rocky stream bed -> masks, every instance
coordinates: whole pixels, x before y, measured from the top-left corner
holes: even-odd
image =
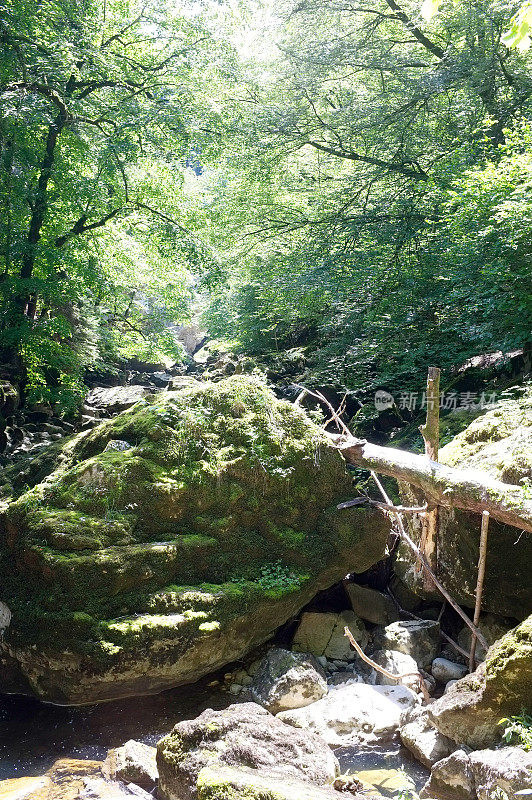
[[[79,431],[35,418],[28,432],[16,433],[16,407],[5,430],[0,551],[0,772],[2,800],[123,800],[156,796],[162,800],[331,800],[342,796],[403,798],[419,796],[439,800],[519,800],[532,788],[532,759],[522,735],[503,742],[500,718],[520,718],[532,708],[531,536],[494,525],[480,628],[491,649],[477,652],[477,669],[468,676],[469,633],[454,612],[420,587],[414,560],[395,544],[390,518],[373,508],[357,507],[338,513],[337,504],[353,495],[352,481],[337,451],[303,409],[276,397],[257,376],[237,375],[210,382],[191,375],[161,375],[129,386],[93,389]],[[516,485],[532,478],[532,394],[527,390],[480,416],[440,452],[443,463],[473,465]],[[442,524],[441,578],[465,607],[471,607],[476,577],[478,521],[460,512]],[[343,633],[346,626],[374,666],[360,659]]]

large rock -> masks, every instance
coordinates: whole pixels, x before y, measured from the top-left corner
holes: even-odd
[[[352,582],[345,582],[344,586],[354,612],[358,617],[371,623],[384,626],[396,621],[400,618],[396,607],[391,598],[384,594],[368,587],[362,586]]]
[[[481,469],[491,476],[504,482],[519,485],[522,479],[532,478],[532,390],[530,387],[520,399],[503,401],[494,408],[476,419],[439,452],[439,461],[450,466]],[[530,589],[530,565],[532,561],[532,535],[519,535],[519,530],[491,519],[489,529],[489,537],[482,607],[487,611],[521,620],[532,613],[532,593]],[[452,596],[462,605],[474,608],[481,515],[441,510],[438,537],[438,576]],[[408,586],[422,596],[426,596],[421,587],[421,573],[415,570],[415,559],[403,544],[398,550],[395,566],[395,570]]]
[[[215,766],[217,767],[204,767],[199,774],[197,784],[197,800],[265,800],[338,800],[340,794],[332,788],[320,787],[298,779],[278,775],[243,767]],[[367,796],[357,795],[358,800],[367,800]],[[351,793],[350,800],[356,800]]]
[[[502,618],[491,614],[481,614],[478,627],[489,646],[493,644],[511,629],[516,624]],[[457,639],[458,644],[468,653],[470,652],[472,634],[470,628],[464,625],[458,634]],[[486,652],[482,646],[477,640],[475,648],[475,657],[478,662],[484,660]]]
[[[292,646],[293,650],[300,652],[311,653],[316,656],[321,656],[333,660],[355,661],[358,657],[345,634],[345,627],[348,626],[355,639],[364,649],[369,640],[369,636],[362,621],[351,611],[345,611],[337,614],[333,613],[307,612],[302,615],[300,623],[294,635]]]
[[[107,415],[116,414],[129,408],[148,397],[153,393],[150,389],[140,386],[130,385],[132,386],[101,387],[97,387],[91,390],[87,395],[85,399],[85,405],[92,409],[96,409]]]
[[[458,681],[438,700],[429,707],[429,714],[436,727],[445,735],[457,742],[475,748],[482,748],[493,744],[501,739],[501,718],[519,714],[522,709],[532,709],[532,616],[504,636],[489,649],[485,660],[475,672]]]
[[[305,706],[320,699],[327,693],[327,684],[325,671],[313,656],[309,654],[296,653],[279,648],[272,648],[262,660],[251,687],[251,693],[252,699],[274,714],[281,711]]]
[[[433,765],[430,777],[420,792],[420,798],[444,798],[444,800],[477,800],[474,778],[468,753],[460,749]]]
[[[419,703],[417,696],[405,686],[376,686],[351,682],[330,687],[328,694],[322,699],[303,708],[279,713],[278,718],[292,725],[310,730],[318,734],[332,747],[361,743],[372,743],[391,739],[400,727],[404,713]]]
[[[153,789],[158,779],[158,775],[156,763],[156,749],[136,740],[130,740],[122,746],[109,751],[103,764],[102,771],[105,777],[115,780],[119,780],[125,783],[133,783],[149,791]]]
[[[421,798],[437,797],[446,800],[492,800],[496,797],[503,797],[508,800],[518,800],[529,793],[519,794],[532,788],[532,755],[518,747],[504,747],[495,750],[487,749],[477,751],[469,754],[461,749],[434,765],[429,779],[419,794]]]
[[[250,767],[255,770],[265,770],[280,777],[294,778],[319,784],[332,781],[339,772],[338,761],[322,739],[309,731],[296,730],[254,703],[244,703],[219,711],[207,710],[195,719],[178,723],[169,734],[157,744],[157,761],[159,772],[159,785],[158,794],[161,800],[194,800],[198,797],[197,784],[201,770],[208,766],[216,770],[223,766]]]
[[[153,692],[194,680],[238,658],[270,637],[276,628],[298,612],[317,592],[339,581],[347,570],[363,571],[383,557],[389,524],[381,514],[361,509],[336,513],[336,502],[349,494],[352,486],[341,457],[303,410],[277,399],[260,381],[239,376],[211,384],[206,383],[151,398],[65,444],[66,457],[58,469],[8,507],[3,519],[0,540],[0,597],[13,614],[0,646],[0,677],[4,691],[31,692],[56,703],[82,703]],[[130,443],[128,450],[106,449],[109,441]]]
[[[407,676],[400,681],[401,684],[414,689],[419,689],[419,670],[416,661],[410,656],[404,653],[393,650],[380,650],[372,655],[372,660],[391,674],[396,676],[403,675]],[[376,682],[379,685],[386,685],[395,686],[399,682],[377,671]]]
[[[518,800],[520,791],[532,789],[532,753],[526,752],[518,747],[506,747],[498,750],[484,750],[471,753],[469,757],[474,777],[478,800],[492,800],[496,788],[506,793],[508,800]]]
[[[431,620],[409,620],[394,622],[386,627],[375,637],[383,649],[398,651],[406,654],[412,657],[419,667],[425,669],[429,668],[432,662],[439,652],[441,647],[440,634],[440,626],[438,622]]]
[[[435,727],[429,718],[425,707],[415,707],[406,715],[404,723],[400,729],[400,738],[403,743],[424,766],[430,767],[442,759],[447,757],[456,749],[456,745],[449,739],[441,734]]]

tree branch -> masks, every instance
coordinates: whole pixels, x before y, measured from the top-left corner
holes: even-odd
[[[376,158],[368,156],[364,156],[357,153],[337,150],[336,149],[311,140],[306,143],[317,149],[337,157],[358,162],[361,162],[380,167],[390,171],[398,173],[415,180],[428,181],[428,176],[420,167],[416,170],[408,167],[404,164],[389,162]]]
[[[445,54],[444,50],[430,40],[412,21],[408,16],[394,0],[386,0],[387,5],[392,9],[396,18],[403,23],[407,29],[415,38],[419,43],[440,60],[444,58]]]

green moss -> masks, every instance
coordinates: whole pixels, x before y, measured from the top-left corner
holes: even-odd
[[[278,399],[259,381],[239,375],[215,384],[198,384],[177,392],[167,392],[134,407],[67,443],[56,471],[9,506],[3,518],[5,533],[0,545],[0,579],[3,599],[13,611],[13,623],[5,634],[8,644],[44,646],[86,654],[99,663],[112,663],[134,649],[148,651],[154,642],[171,637],[183,647],[196,637],[209,636],[260,602],[283,602],[330,566],[335,578],[350,551],[370,567],[373,555],[355,551],[362,532],[350,513],[335,522],[335,503],[349,494],[351,482],[338,453],[329,447],[320,429],[300,409]],[[121,438],[133,445],[127,451],[105,450],[108,441]],[[380,556],[386,535],[381,521],[374,551]],[[280,564],[274,575],[268,568]]]

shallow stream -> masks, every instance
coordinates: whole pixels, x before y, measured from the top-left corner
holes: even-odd
[[[0,696],[0,779],[39,775],[47,771],[58,758],[103,759],[108,749],[122,744],[132,738],[153,745],[180,720],[193,718],[209,707],[220,709],[236,701],[231,695],[208,685],[213,676],[192,686],[184,686],[153,696],[139,697],[92,706],[78,707],[63,707],[44,704],[34,699],[17,696]],[[335,751],[340,763],[342,773],[356,774],[361,780],[371,784],[385,796],[394,797],[399,789],[420,789],[429,773],[412,758],[408,751],[394,744],[369,748],[344,747]]]

